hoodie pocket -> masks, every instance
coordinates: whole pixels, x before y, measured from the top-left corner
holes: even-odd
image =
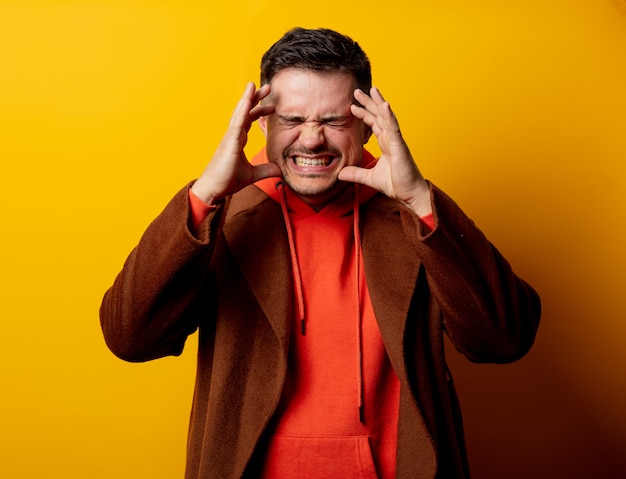
[[[326,437],[275,436],[271,441],[262,477],[274,479],[378,479],[373,459],[368,436]]]

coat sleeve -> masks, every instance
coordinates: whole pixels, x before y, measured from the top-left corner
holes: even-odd
[[[534,341],[540,318],[541,308],[539,296],[531,286],[515,274],[508,262],[449,196],[431,184],[431,194],[434,211],[435,227],[431,230],[420,223],[416,216],[407,211],[403,212],[407,234],[416,239],[416,249],[427,275],[430,290],[443,314],[443,325],[455,348],[473,362],[485,362],[502,363],[515,361],[527,353]]]
[[[212,247],[211,230],[221,213],[222,206],[211,212],[194,234],[189,228],[190,216],[187,184],[170,202],[163,211],[148,227],[137,245],[130,254],[112,286],[105,294],[100,309],[100,321],[106,343],[115,355],[128,361],[145,361],[169,355],[178,355],[182,352],[187,336],[197,330],[199,319],[197,300],[210,283],[208,269]]]

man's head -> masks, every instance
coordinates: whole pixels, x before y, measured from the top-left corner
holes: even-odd
[[[274,105],[274,113],[259,119],[259,124],[266,137],[268,159],[279,166],[284,180],[294,192],[314,207],[323,207],[345,188],[346,184],[338,180],[339,173],[345,166],[360,165],[362,158],[362,149],[372,132],[363,122],[352,114],[351,107],[355,102],[354,91],[357,87],[368,93],[371,86],[371,75],[369,61],[359,46],[349,38],[329,30],[306,30],[298,28],[289,32],[264,55],[262,62],[261,84],[270,84],[271,90],[264,103]]]
[[[355,87],[369,93],[372,83],[371,67],[368,57],[358,44],[350,38],[332,30],[326,29],[306,29],[298,27],[289,31],[262,56],[260,85],[270,83],[275,75],[283,69],[292,68],[331,73],[338,72],[347,73],[355,79]]]

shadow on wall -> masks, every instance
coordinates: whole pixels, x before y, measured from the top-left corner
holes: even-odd
[[[448,351],[448,357],[462,405],[471,472],[474,479],[621,479],[626,477],[626,460],[623,453],[623,439],[598,421],[590,411],[587,405],[550,370],[550,359],[539,341],[534,351],[517,363],[506,365],[472,365],[456,352]]]

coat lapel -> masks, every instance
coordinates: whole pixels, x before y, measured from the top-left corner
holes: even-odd
[[[279,206],[256,187],[250,186],[234,196],[229,206],[223,229],[226,240],[235,260],[247,282],[249,287],[266,316],[287,354],[289,331],[289,319],[291,311],[292,285],[289,260],[290,257],[284,224]]]
[[[420,263],[413,247],[405,240],[406,236],[401,221],[400,210],[401,206],[394,201],[378,195],[371,201],[363,215],[362,230],[363,255],[367,282],[373,308],[382,336],[393,366],[398,374],[405,370],[403,359],[403,338],[407,319],[420,267]]]

